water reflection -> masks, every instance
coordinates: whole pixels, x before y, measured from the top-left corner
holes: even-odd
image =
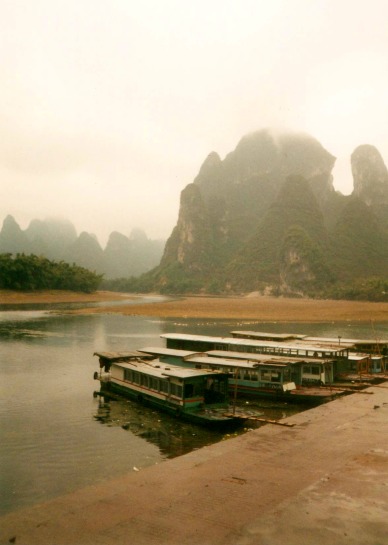
[[[184,332],[228,336],[230,331],[238,328],[280,332],[301,332],[313,335],[374,338],[375,333],[381,338],[388,338],[388,324],[374,324],[374,332],[369,324],[352,323],[334,324],[258,324],[252,321],[215,320],[142,318],[137,316],[123,316],[115,314],[78,316],[66,314],[50,314],[47,310],[35,307],[24,310],[17,309],[0,312],[0,385],[1,391],[0,414],[0,509],[3,513],[49,499],[63,493],[131,471],[135,467],[140,469],[224,439],[225,435],[179,421],[129,400],[109,400],[92,397],[97,384],[93,379],[96,364],[95,351],[133,350],[146,346],[165,346],[160,334],[167,332]],[[279,419],[299,411],[301,407],[261,400],[248,405],[252,411],[264,412],[266,418]]]
[[[165,458],[172,458],[213,443],[226,437],[226,435],[216,431],[211,431],[205,428],[196,426],[132,401],[122,398],[116,398],[99,396],[98,410],[94,418],[102,424],[109,427],[119,427],[157,446]]]
[[[174,417],[138,403],[132,400],[109,395],[105,397],[96,391],[95,395],[99,398],[98,411],[94,416],[95,420],[108,427],[119,427],[146,440],[151,443],[157,445],[161,453],[167,458],[172,458],[213,443],[222,440],[245,433],[249,429],[255,429],[263,425],[261,422],[249,421],[242,427],[229,432],[212,430],[182,421]],[[266,400],[252,401],[238,400],[236,406],[237,410],[261,415],[265,418],[273,420],[279,420],[307,409],[291,403]]]

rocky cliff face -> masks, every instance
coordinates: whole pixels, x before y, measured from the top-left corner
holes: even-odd
[[[178,222],[167,244],[159,269],[162,271],[168,264],[179,263],[181,270],[193,274],[224,269],[228,263],[233,261],[242,247],[246,245],[257,229],[264,215],[289,176],[296,175],[303,177],[316,199],[324,203],[334,192],[331,173],[335,160],[315,139],[307,135],[297,134],[275,134],[269,130],[263,130],[243,137],[235,149],[222,161],[217,153],[213,152],[207,157],[194,181],[182,193]]]
[[[207,271],[212,262],[213,245],[212,234],[208,210],[202,198],[199,188],[194,184],[190,184],[181,192],[180,209],[177,225],[167,242],[161,264],[161,268],[173,263],[178,263],[185,271],[195,271],[202,274]]]
[[[354,181],[354,187],[353,196],[360,198],[363,202],[369,206],[386,230],[388,230],[388,170],[379,152],[374,146],[368,145],[362,145],[355,149],[351,157],[351,164]]]
[[[264,215],[258,227],[227,268],[230,286],[242,291],[246,290],[251,291],[258,290],[264,286],[281,285],[284,292],[295,290],[297,286],[302,289],[320,282],[326,283],[330,277],[325,260],[325,253],[327,260],[328,237],[324,224],[323,217],[316,198],[307,181],[301,176],[290,176],[282,186],[275,200]]]
[[[387,178],[385,165],[377,151],[370,146],[360,146],[352,156],[352,166],[355,179],[355,194],[364,207],[371,226],[377,221],[379,233],[373,238],[373,228],[363,235],[363,219],[358,217],[360,228],[357,249],[362,254],[352,257],[368,264],[364,267],[351,266],[353,245],[347,245],[349,231],[345,227],[362,210],[348,204],[350,199],[334,190],[332,172],[335,159],[320,143],[309,135],[292,133],[278,134],[270,130],[263,130],[243,137],[237,147],[222,160],[216,152],[209,154],[194,181],[182,193],[178,222],[166,245],[165,252],[159,267],[154,272],[155,288],[162,277],[164,283],[195,291],[202,289],[246,291],[276,287],[285,293],[295,291],[300,294],[305,288],[317,290],[342,276],[364,274],[366,267],[380,272],[387,262],[384,245],[388,246],[388,237],[380,227],[388,217],[384,202],[387,194]],[[372,235],[373,240],[365,254],[366,243]]]
[[[368,145],[361,145],[355,149],[351,156],[351,165],[354,182],[354,189],[353,194],[361,199],[369,206],[378,204],[382,201],[388,201],[388,170],[379,152],[374,146]]]

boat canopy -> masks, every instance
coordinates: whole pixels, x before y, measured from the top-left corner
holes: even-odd
[[[114,365],[121,368],[126,369],[136,370],[151,376],[162,378],[170,377],[177,378],[184,380],[194,378],[214,376],[221,377],[229,374],[225,372],[221,372],[217,370],[189,368],[166,364],[158,360],[150,362],[135,361],[131,362],[115,362]]]
[[[139,351],[158,356],[158,357],[163,356],[167,356],[179,358],[184,358],[201,354],[200,352],[176,349],[161,347],[146,347],[139,350]]]
[[[263,362],[259,362],[250,360],[242,360],[222,358],[217,358],[211,357],[202,356],[198,357],[193,357],[185,358],[185,360],[193,364],[225,367],[230,368],[243,368],[256,369],[260,367],[282,369],[288,367],[288,363],[282,362],[273,361]]]
[[[135,359],[139,358],[144,359],[151,359],[154,357],[150,354],[148,354],[136,350],[134,351],[107,352],[94,352],[93,356],[94,355],[98,357],[111,363],[118,361],[123,361]]]
[[[249,352],[245,352],[227,351],[227,359],[233,359],[244,360],[263,363],[266,364],[276,363],[295,364],[306,361],[302,358],[265,354],[254,354]],[[226,356],[225,350],[211,350],[206,352],[207,355],[212,357],[219,358],[225,358]],[[322,359],[318,358],[310,358],[309,356],[308,361],[310,363],[322,363]]]
[[[277,333],[260,332],[250,331],[230,331],[231,335],[235,338],[243,338],[260,340],[285,341],[289,341],[299,339],[305,339],[306,335],[297,334]]]
[[[192,349],[199,348],[203,351],[203,347],[207,347],[210,350],[219,349],[229,350],[233,349],[237,351],[245,349],[246,352],[254,352],[269,353],[281,355],[291,355],[297,357],[315,357],[319,358],[338,357],[347,357],[349,351],[348,347],[341,347],[337,345],[321,344],[310,345],[302,341],[298,341],[286,343],[282,342],[264,341],[227,337],[218,337],[189,334],[167,333],[160,336],[166,339],[168,348]]]

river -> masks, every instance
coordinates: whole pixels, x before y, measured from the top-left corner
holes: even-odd
[[[98,370],[98,361],[93,352],[135,349],[147,346],[165,346],[160,334],[168,332],[181,332],[227,336],[230,330],[239,329],[299,333],[336,337],[388,338],[388,324],[373,324],[347,323],[304,324],[256,323],[252,321],[183,319],[179,320],[109,314],[103,315],[73,315],[60,312],[73,305],[0,306],[0,514],[41,502],[76,489],[108,479],[130,471],[140,471],[146,467],[222,440],[228,440],[230,436],[188,424],[124,399],[108,400],[92,394],[100,386],[93,379],[94,371]],[[250,408],[262,412],[266,417],[278,419],[306,409],[293,404],[258,401],[250,404]]]

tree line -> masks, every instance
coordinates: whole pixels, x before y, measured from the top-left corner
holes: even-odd
[[[0,255],[0,289],[18,290],[23,291],[45,290],[45,289],[78,291],[88,293],[96,291],[101,283],[103,275],[99,275],[85,268],[73,264],[71,265],[62,261],[58,262],[50,260],[42,256],[20,254],[4,253]]]

